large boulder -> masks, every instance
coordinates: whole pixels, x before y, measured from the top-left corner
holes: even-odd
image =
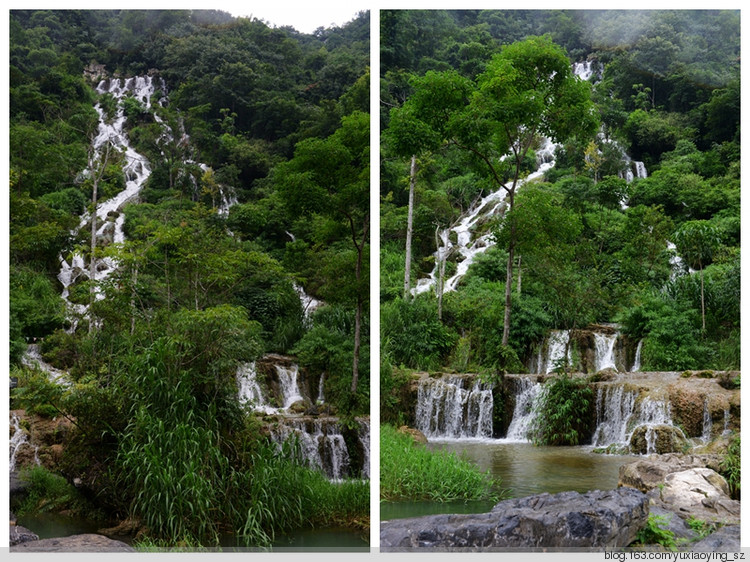
[[[682,431],[678,427],[662,424],[660,425],[643,425],[636,427],[631,436],[629,447],[631,453],[636,454],[644,454],[653,453],[662,454],[682,451],[690,447]]]
[[[12,523],[9,527],[9,546],[12,546],[28,542],[36,541],[40,538],[38,536],[30,530],[22,526],[18,526]]]
[[[649,494],[655,504],[677,514],[684,519],[691,517],[707,521],[718,522],[730,525],[739,524],[740,518],[740,502],[730,498],[728,486],[726,480],[716,472],[708,468],[693,468],[686,470],[672,473],[667,475],[662,486],[653,489]]]
[[[694,552],[740,552],[740,527],[736,525],[722,527],[715,532],[694,544],[691,550]]]
[[[135,549],[123,542],[110,539],[101,535],[93,534],[84,534],[65,537],[37,540],[15,545],[10,548],[10,552],[134,552]]]
[[[678,472],[692,468],[709,468],[718,472],[721,459],[719,455],[690,455],[667,454],[663,455],[651,455],[645,458],[620,466],[618,486],[635,488],[643,492],[647,492],[663,483],[667,475],[674,472]]]
[[[649,510],[647,496],[627,487],[612,491],[595,491],[586,493],[566,492],[552,495],[547,493],[499,502],[490,513],[450,515],[439,515],[381,522],[381,549],[385,551],[421,549],[450,550],[478,550],[516,548],[623,547],[633,542],[637,533],[647,522]]]

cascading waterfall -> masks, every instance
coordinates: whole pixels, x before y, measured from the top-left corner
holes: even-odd
[[[318,395],[316,401],[317,404],[322,404],[325,402],[324,395],[324,385],[325,373],[321,373],[318,386]]]
[[[546,341],[546,346],[541,346],[536,357],[536,364],[531,366],[530,370],[533,372],[548,374],[553,372],[555,368],[565,361],[568,365],[572,365],[572,349],[570,345],[570,332],[567,330],[551,330]]]
[[[527,441],[529,431],[536,416],[535,408],[537,399],[544,385],[526,377],[515,378],[516,382],[515,405],[512,420],[507,430],[506,437],[507,441]]]
[[[257,379],[256,363],[240,364],[237,371],[238,396],[241,403],[249,405],[255,411],[263,412],[267,414],[277,413],[278,409],[271,406],[265,396],[261,386]]]
[[[37,368],[47,373],[48,377],[50,381],[62,386],[69,386],[70,384],[67,379],[67,373],[58,369],[47,363],[43,359],[38,344],[28,344],[26,351],[21,360],[23,365],[32,369]]]
[[[10,440],[9,457],[9,473],[13,473],[16,469],[17,457],[18,452],[22,446],[26,445],[31,446],[26,433],[20,426],[20,419],[15,413],[11,413],[10,424],[13,429],[13,434]],[[37,455],[38,447],[34,445],[35,453],[34,460],[37,465],[41,464]]]
[[[416,427],[429,438],[438,439],[471,438],[492,438],[492,422],[493,400],[491,386],[476,380],[471,389],[464,387],[465,381],[463,377],[452,376],[442,379],[424,379],[419,384],[416,417]]]
[[[704,400],[703,421],[701,440],[706,443],[711,440],[711,432],[712,420],[709,407],[709,399],[707,395]]]
[[[615,357],[614,350],[618,335],[616,334],[605,334],[596,332],[598,333],[594,333],[595,343],[595,371],[598,372],[604,369],[610,368],[616,370]]]
[[[643,342],[642,338],[637,345],[635,354],[634,363],[631,369],[631,372],[636,372],[640,371],[641,367],[641,357]]]
[[[296,402],[304,400],[298,384],[298,376],[299,370],[297,365],[293,365],[288,368],[281,365],[275,365],[277,372],[281,391],[283,399],[283,408],[287,409]]]
[[[299,447],[300,460],[304,460],[311,466],[319,469],[324,472],[329,479],[340,480],[348,474],[350,457],[347,447],[336,418],[312,419],[295,419],[291,418],[274,427],[272,431],[272,439],[279,445],[290,439],[295,439]]]
[[[95,109],[99,116],[98,134],[91,144],[99,162],[104,164],[105,155],[110,147],[124,153],[123,173],[125,177],[125,189],[109,199],[97,202],[95,212],[99,226],[96,232],[97,245],[103,241],[122,243],[125,239],[123,231],[124,217],[122,210],[125,204],[135,199],[151,173],[148,160],[131,147],[124,127],[126,119],[122,105],[118,103],[117,111],[113,120],[109,123],[101,105],[97,102]],[[119,101],[127,95],[131,95],[147,108],[151,108],[151,99],[157,89],[164,89],[163,80],[148,76],[125,79],[107,79],[100,81],[96,89],[98,94],[110,94]],[[84,316],[89,308],[85,305],[72,303],[69,299],[70,287],[81,277],[90,278],[90,267],[86,266],[84,258],[77,252],[67,258],[60,256],[61,267],[58,278],[63,287],[62,297],[76,315]],[[89,259],[97,259],[94,267],[95,278],[90,281],[100,281],[106,279],[117,267],[116,261],[107,257],[98,259],[90,255]],[[76,236],[92,219],[91,214],[87,212],[82,215],[78,227],[71,233]],[[75,331],[77,320],[73,317],[70,331]],[[92,170],[85,170],[84,176],[96,173]],[[104,296],[97,291],[96,298],[100,300]],[[113,222],[108,219],[112,216],[117,216]]]
[[[646,426],[646,432],[645,436],[647,444],[646,454],[656,453],[656,426],[673,426],[670,404],[667,400],[646,396],[638,401],[638,392],[631,390],[626,390],[623,384],[599,386],[596,403],[597,425],[592,442],[595,447],[602,447],[613,445],[628,445],[634,430],[638,427]]]
[[[412,290],[414,296],[429,290],[437,284],[439,264],[446,258],[458,254],[455,274],[444,281],[444,292],[454,291],[478,255],[486,251],[496,243],[491,232],[475,238],[473,233],[478,225],[501,212],[506,207],[505,198],[507,192],[505,188],[500,188],[481,199],[455,226],[441,231],[439,235],[441,246],[435,251],[435,265],[428,278],[420,279]],[[526,183],[538,179],[554,166],[554,152],[557,145],[545,138],[542,145],[537,152],[538,169],[517,184],[517,190]],[[456,240],[455,245],[450,241],[454,236]]]

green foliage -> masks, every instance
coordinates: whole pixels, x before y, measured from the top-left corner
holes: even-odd
[[[390,425],[381,425],[381,498],[388,501],[409,500],[415,501],[426,500],[436,501],[477,500],[498,500],[503,494],[499,487],[499,482],[486,473],[481,472],[473,463],[446,452],[431,452],[421,445],[414,442],[411,436],[400,433]]]
[[[670,550],[676,550],[676,543],[674,533],[663,527],[669,523],[667,517],[650,514],[646,526],[639,530],[636,536],[636,541],[641,544],[645,545],[652,544],[659,544]]]
[[[722,461],[720,466],[722,475],[726,478],[732,497],[736,499],[740,499],[741,475],[741,438],[738,436],[731,441],[726,455]]]
[[[26,482],[28,486],[24,497],[20,504],[14,507],[16,514],[20,516],[59,511],[65,509],[75,512],[90,507],[80,495],[73,485],[67,482],[65,478],[48,470],[42,466],[37,465],[29,469],[24,469],[19,476],[21,480]]]
[[[536,405],[538,414],[530,431],[532,440],[536,445],[579,445],[588,438],[591,427],[591,411],[593,407],[593,389],[582,380],[576,379],[564,372],[546,382]]]
[[[394,364],[425,370],[435,370],[446,357],[456,338],[455,333],[438,321],[436,302],[428,297],[423,296],[410,301],[397,299],[381,307],[381,339],[383,352],[390,354]]]

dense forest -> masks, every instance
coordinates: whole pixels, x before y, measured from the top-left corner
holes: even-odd
[[[69,481],[77,478],[94,506],[113,518],[136,517],[156,544],[213,545],[227,531],[245,545],[268,545],[276,530],[366,518],[370,508],[367,482],[335,486],[270,448],[255,416],[246,414],[237,398],[236,368],[269,353],[292,355],[311,376],[325,376],[326,406],[346,424],[369,412],[369,13],[363,12],[345,26],[319,30],[309,35],[216,11],[12,11],[10,15],[10,364],[19,386],[11,393],[12,407],[51,417],[63,415],[75,426],[55,469]],[[130,146],[146,159],[151,173],[137,196],[103,220],[122,221],[124,240],[96,237],[96,204],[118,194],[134,177],[123,171],[126,150],[111,143],[96,151],[92,148],[102,126],[122,113]],[[110,275],[78,275],[77,282],[62,285],[61,264],[93,263],[117,263]],[[44,362],[67,373],[68,385],[59,385],[23,361],[29,343],[38,344]],[[111,85],[132,77],[148,77],[156,86],[150,97],[115,96]],[[303,308],[312,298],[325,304],[310,314]],[[101,78],[111,86],[107,93],[96,90]]]
[[[388,10],[381,13],[381,342],[382,411],[385,420],[397,415],[396,368],[522,374],[548,332],[613,322],[633,341],[643,341],[641,370],[738,369],[740,358],[740,20],[738,11],[410,11]],[[504,209],[471,225],[473,241],[483,234],[486,245],[461,276],[464,255],[450,249],[460,245],[460,220],[498,191],[506,198]]]

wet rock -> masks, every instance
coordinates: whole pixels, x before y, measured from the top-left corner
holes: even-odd
[[[630,443],[630,452],[634,454],[644,454],[653,453],[662,454],[682,451],[688,449],[689,445],[683,433],[679,428],[669,425],[643,425],[636,427],[631,436]]]
[[[693,552],[740,552],[740,527],[736,525],[722,527],[715,532],[700,541],[695,543],[692,548]]]
[[[13,546],[34,541],[38,541],[39,537],[35,533],[24,527],[12,524],[9,528],[9,546],[13,547]]]
[[[731,525],[740,523],[740,501],[730,499],[728,484],[725,479],[715,471],[707,468],[693,468],[679,472],[674,472],[666,476],[663,485],[653,489],[649,494],[655,505],[662,507],[675,513],[683,519],[690,517],[706,521],[719,522]]]
[[[385,551],[418,549],[457,550],[478,550],[510,548],[618,547],[627,545],[634,541],[637,533],[647,522],[649,510],[646,495],[627,487],[612,491],[595,491],[582,494],[575,492],[565,492],[557,494],[541,494],[499,502],[490,513],[431,516],[381,522],[381,548]]]
[[[93,534],[84,534],[67,537],[55,538],[36,540],[15,545],[10,548],[10,552],[134,552],[135,549],[123,542],[110,539],[101,535]]]
[[[404,426],[399,427],[398,432],[402,434],[407,435],[411,437],[415,443],[426,444],[428,441],[427,437],[419,430],[414,428],[409,427],[404,425]]]

